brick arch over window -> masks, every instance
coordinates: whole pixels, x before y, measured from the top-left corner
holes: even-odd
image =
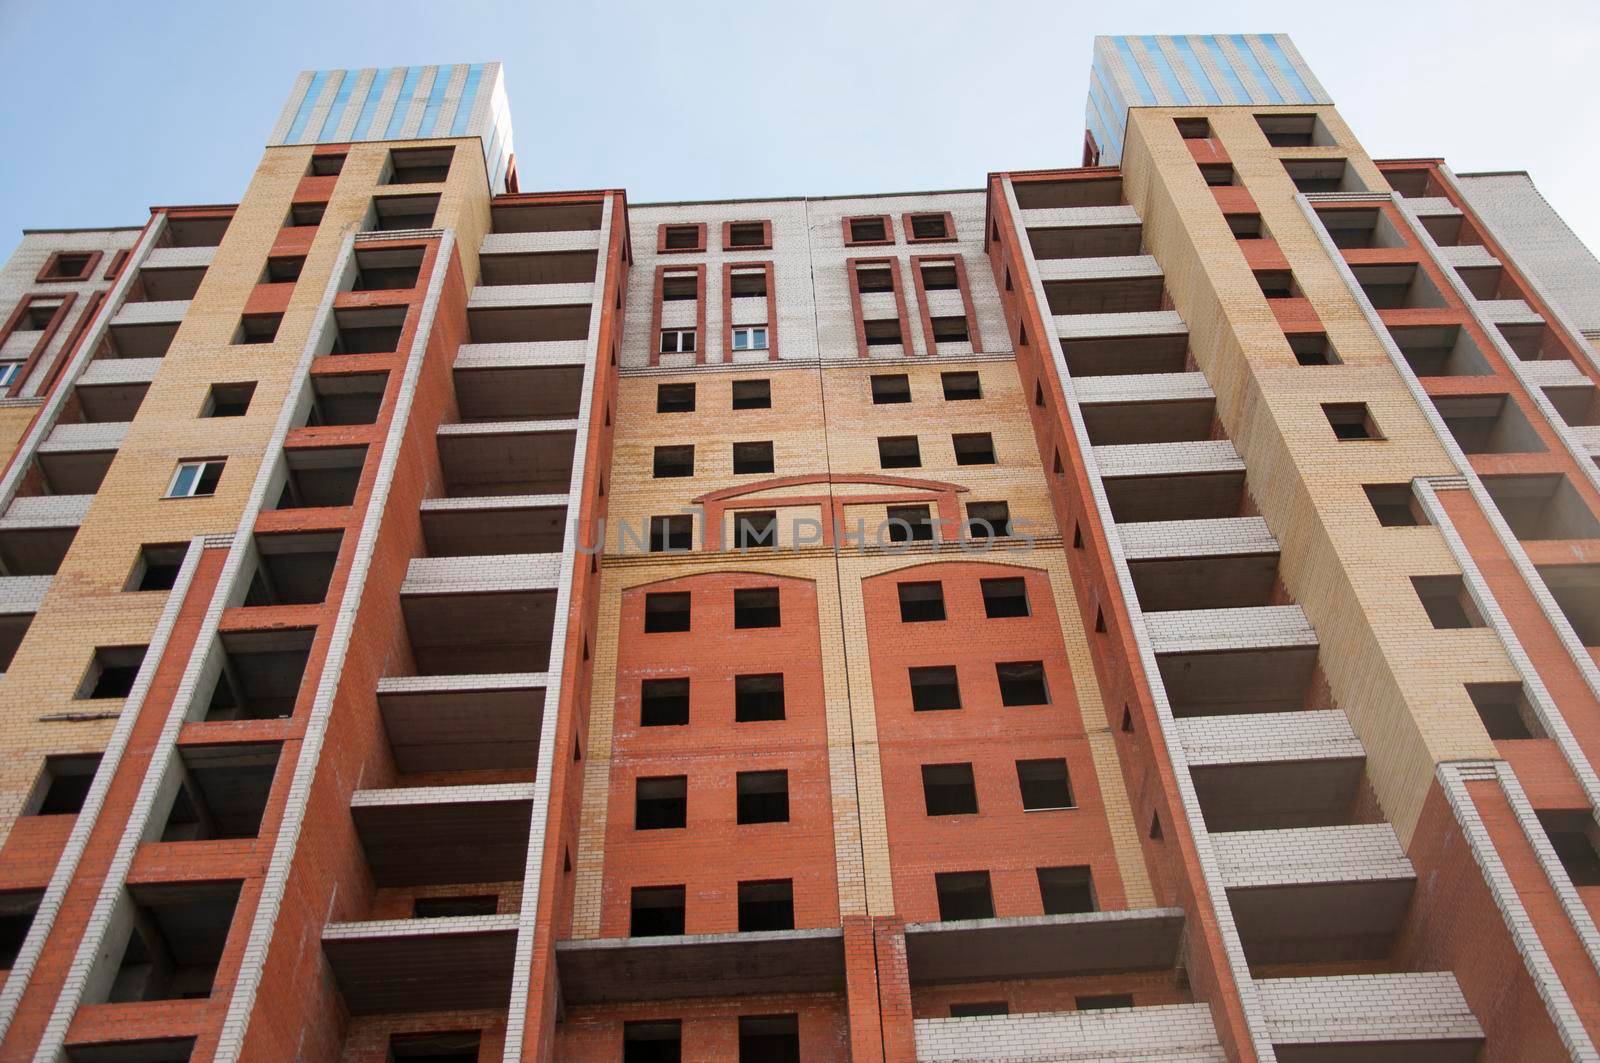
[[[959,527],[962,520],[958,497],[969,490],[964,486],[944,481],[879,474],[833,474],[820,472],[776,477],[752,483],[742,484],[697,496],[691,501],[704,509],[702,549],[722,550],[721,536],[725,515],[731,511],[781,507],[820,506],[832,517],[824,522],[822,547],[833,547],[838,537],[835,530],[844,526],[846,505],[925,503],[933,504],[944,527]],[[872,485],[882,487],[882,491],[863,494],[840,495],[831,490],[833,484]],[[769,493],[812,484],[819,485],[813,493],[775,495]]]
[[[733,932],[738,927],[737,882],[752,880],[792,879],[796,928],[837,927],[840,921],[818,584],[811,579],[760,572],[745,567],[660,580],[628,587],[621,595],[610,750],[589,749],[590,760],[609,755],[597,933],[603,938],[628,935],[632,888],[681,883],[685,889],[685,930],[688,934]],[[790,819],[784,824],[738,826],[733,780],[738,771],[787,771]],[[634,830],[635,779],[682,775],[687,781],[686,827],[672,832]],[[641,716],[643,682],[679,678],[689,680],[688,724],[644,727]],[[737,676],[782,676],[784,718],[745,722],[735,720]],[[781,623],[771,628],[734,629],[733,602],[735,591],[776,587],[780,593]],[[648,595],[689,593],[692,621],[689,631],[644,634],[644,611]]]
[[[916,562],[863,578],[861,591],[873,701],[880,751],[896,912],[910,922],[939,919],[935,874],[982,869],[989,872],[996,916],[1038,916],[1044,911],[1037,869],[1089,866],[1098,908],[1106,911],[1128,904],[1088,728],[1105,729],[1103,706],[1080,701],[1054,592],[1052,573],[1044,567],[1008,562],[963,559]],[[949,819],[926,812],[921,766],[944,763],[970,763],[980,826],[954,833]],[[1025,809],[1017,765],[1018,761],[1065,760],[1070,783],[1071,808]],[[955,667],[961,707],[955,711],[916,711],[911,693],[910,668]],[[1048,695],[1047,704],[1004,705],[996,665],[1042,664]],[[899,584],[939,582],[945,619],[919,623],[901,620]],[[1022,579],[1027,590],[1028,615],[990,618],[985,610],[982,580]]]

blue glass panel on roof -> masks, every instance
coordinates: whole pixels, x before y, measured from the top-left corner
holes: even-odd
[[[1298,94],[1295,102],[1308,103],[1317,103],[1317,97],[1309,88],[1287,56],[1276,37],[1271,35],[1264,35],[1259,39],[1274,58],[1278,69]]]
[[[1215,37],[1208,36],[1201,39],[1210,53],[1216,65],[1222,72],[1235,98],[1234,103],[1252,103],[1251,94],[1246,90],[1231,62]]]
[[[401,130],[404,126],[406,115],[409,110],[417,82],[421,75],[423,68],[409,67],[406,71],[394,109],[381,139],[398,139]]]
[[[1187,37],[1180,36],[1171,38],[1193,80],[1200,86],[1206,102],[1216,104],[1221,103],[1221,98],[1199,61]]]
[[[1168,57],[1161,47],[1159,39],[1154,36],[1149,35],[1139,38],[1144,46],[1147,56],[1160,75],[1174,102],[1190,101],[1189,94],[1183,87],[1171,65]]]
[[[1104,90],[1097,73],[1092,70],[1089,99],[1099,118],[1100,125],[1105,135],[1096,138],[1103,154],[1115,158],[1119,158],[1121,149],[1121,121],[1124,111],[1118,109],[1109,108],[1104,100]]]
[[[341,122],[350,99],[358,74],[356,70],[348,70],[343,72],[342,78],[331,105],[319,130],[313,138],[313,142],[325,142],[333,137]]]
[[[1126,38],[1114,38],[1129,76],[1145,105],[1153,105],[1157,102],[1155,95],[1138,64]]]
[[[454,136],[463,136],[466,132],[481,80],[483,64],[471,64],[468,75],[449,135]]]
[[[1256,80],[1274,103],[1281,103],[1285,102],[1280,92],[1267,74],[1244,35],[1232,35],[1230,38],[1252,72]]]
[[[290,144],[298,143],[317,101],[320,97],[329,74],[328,70],[315,73],[297,112],[294,120],[283,143]]]
[[[351,138],[354,141],[365,140],[384,92],[394,76],[394,70],[386,72],[376,73],[369,88],[367,96]]]
[[[453,75],[454,67],[442,66],[437,68],[433,84],[427,100],[417,136],[426,137],[434,135],[434,130],[448,83]]]

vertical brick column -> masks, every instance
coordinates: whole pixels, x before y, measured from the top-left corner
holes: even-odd
[[[882,1039],[882,1059],[887,1063],[915,1063],[916,1053],[912,1008],[906,952],[904,921],[894,917],[880,917],[874,920],[874,940],[877,971],[877,988]]]
[[[849,1016],[850,1056],[852,1063],[881,1063],[884,1057],[874,929],[872,918],[865,916],[845,916],[843,920],[846,990]]]

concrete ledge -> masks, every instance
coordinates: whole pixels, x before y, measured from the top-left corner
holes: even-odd
[[[1204,473],[1244,473],[1245,464],[1231,441],[1224,439],[1180,442],[1095,446],[1093,450],[1102,478],[1170,476]]]
[[[1404,210],[1417,217],[1434,216],[1460,216],[1463,212],[1446,197],[1415,197],[1401,199],[1401,205]]]
[[[1522,299],[1504,299],[1502,300],[1481,300],[1476,303],[1476,307],[1491,324],[1542,324],[1545,319]]]
[[[1107,1061],[1166,1063],[1219,1063],[1228,1058],[1219,1044],[1208,1005],[1197,1003],[1147,1007],[958,1018],[917,1019],[914,1024],[918,1063],[1103,1063]]]
[[[606,1004],[663,999],[781,993],[843,992],[845,980],[843,932],[837,928],[744,933],[557,941],[556,952],[562,997],[565,1005]]]
[[[478,437],[554,434],[563,432],[572,433],[581,430],[577,419],[562,419],[543,421],[536,420],[458,423],[440,425],[437,430],[438,437],[442,440]]]
[[[1068,976],[1104,972],[1169,969],[1175,965],[1185,917],[1180,908],[1157,908],[1040,916],[907,924],[905,933],[909,976],[913,986],[967,982]]]
[[[36,613],[53,580],[51,575],[0,577],[0,615],[24,615]]]
[[[480,255],[535,253],[590,250],[597,250],[600,245],[600,233],[598,229],[585,230],[509,233],[493,233],[485,235],[479,249]]]
[[[1091,377],[1074,380],[1074,389],[1080,405],[1085,405],[1213,400],[1216,395],[1202,372],[1135,374]]]
[[[1257,517],[1207,519],[1124,523],[1117,526],[1128,561],[1278,553],[1280,548],[1263,518]]]
[[[524,875],[529,828],[536,787],[530,783],[361,790],[352,795],[351,814],[375,882],[379,887],[515,881]]]
[[[1205,653],[1274,648],[1314,648],[1319,644],[1316,634],[1299,605],[1173,611],[1147,614],[1145,618],[1154,651],[1158,654]]]
[[[510,999],[519,916],[501,915],[328,924],[323,928],[322,945],[347,1007],[353,1014],[505,1008]]]
[[[162,358],[134,358],[118,359],[98,358],[91,361],[77,381],[77,387],[147,383],[151,382],[162,364]]]
[[[75,527],[81,525],[95,497],[91,494],[78,495],[23,496],[15,498],[0,521],[0,530],[31,528]]]
[[[551,366],[581,366],[587,363],[585,341],[544,341],[512,343],[477,343],[460,345],[453,368],[457,371],[515,368],[535,368]]]
[[[214,245],[204,247],[159,247],[151,250],[141,265],[140,269],[197,268],[210,266],[217,249]]]
[[[502,285],[477,285],[471,294],[468,305],[469,310],[518,307],[566,306],[592,303],[594,285],[590,283],[559,283],[554,284]]]
[[[1491,267],[1501,265],[1500,261],[1483,246],[1474,244],[1439,246],[1435,256],[1443,263],[1452,267]]]
[[[1138,225],[1143,222],[1132,205],[1063,208],[1039,208],[1020,210],[1020,219],[1024,229],[1047,228],[1070,228]]]
[[[1571,361],[1563,358],[1520,362],[1517,369],[1518,374],[1531,386],[1541,387],[1554,386],[1588,386],[1592,384],[1588,377]]]
[[[513,768],[534,771],[542,716],[550,677],[543,672],[520,675],[386,677],[378,682],[378,706],[399,772],[448,771]]]
[[[1230,892],[1237,889],[1320,883],[1415,879],[1415,873],[1392,827],[1386,823],[1211,834],[1211,838],[1222,878]]]
[[[40,453],[95,452],[118,450],[123,443],[129,426],[128,422],[79,424],[65,423],[56,425],[49,435],[37,448]]]
[[[1149,335],[1187,335],[1188,330],[1181,317],[1176,311],[1153,311],[1149,312],[1067,315],[1053,317],[1058,338],[1064,340]]]
[[[1343,711],[1335,709],[1308,712],[1209,716],[1175,721],[1191,769],[1211,766],[1316,761],[1335,759],[1365,760],[1365,751]]]
[[[1414,973],[1270,979],[1255,981],[1270,1036],[1282,1060],[1343,1061],[1466,1063],[1475,1060],[1485,1035],[1450,972]]]
[[[1137,278],[1160,278],[1165,276],[1153,255],[1129,255],[1125,256],[1074,258],[1050,258],[1036,261],[1036,270],[1041,281],[1047,284],[1083,280]]]
[[[188,300],[172,300],[168,301],[145,301],[125,303],[118,311],[110,323],[112,327],[132,325],[167,324],[181,322],[186,314],[190,304]]]
[[[564,558],[561,554],[509,554],[411,559],[401,590],[403,596],[533,590],[555,590]]]

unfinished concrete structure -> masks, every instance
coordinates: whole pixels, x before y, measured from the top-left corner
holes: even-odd
[[[29,235],[0,278],[6,396],[0,403],[0,691],[7,756],[0,760],[0,1060],[166,1063],[177,1060],[1423,1060],[1598,1059],[1600,647],[1600,267],[1520,175],[1455,175],[1439,160],[1371,161],[1286,37],[1102,37],[1096,47],[1082,168],[991,175],[974,191],[631,206],[622,191],[520,192],[499,64],[304,73],[239,204],[156,208],[143,228]]]

